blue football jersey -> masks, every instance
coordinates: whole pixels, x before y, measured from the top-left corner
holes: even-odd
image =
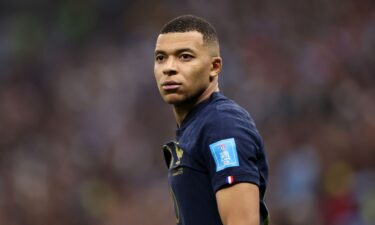
[[[261,137],[253,121],[248,112],[235,103],[218,92],[215,92],[206,100],[198,104],[186,117],[176,132],[176,139],[164,145],[163,149],[166,162],[169,169],[168,178],[178,225],[222,225],[216,202],[215,193],[222,188],[238,183],[245,182],[256,184],[260,191],[260,214],[261,224],[268,224],[268,212],[264,200],[268,176],[268,165]]]

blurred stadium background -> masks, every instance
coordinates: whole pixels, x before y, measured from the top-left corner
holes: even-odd
[[[370,0],[329,0],[301,1],[297,0],[271,1],[188,0],[184,1],[79,0],[35,1],[14,0],[0,2],[0,225],[157,225],[174,224],[174,216],[168,190],[164,160],[161,153],[161,144],[173,138],[175,126],[170,107],[163,104],[158,94],[153,75],[153,48],[159,29],[168,20],[181,14],[192,13],[206,18],[216,26],[221,42],[224,70],[221,76],[221,90],[249,110],[256,121],[265,141],[270,163],[270,181],[267,198],[271,214],[271,225],[375,225],[375,3]]]

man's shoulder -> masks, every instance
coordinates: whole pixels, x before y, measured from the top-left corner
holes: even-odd
[[[261,143],[261,137],[258,131],[254,121],[248,111],[246,110],[234,101],[224,96],[216,99],[210,106],[211,109],[207,112],[206,118],[207,118],[203,126],[209,135],[207,135],[214,138],[218,137],[242,137],[242,141],[251,137],[256,143]]]
[[[217,94],[217,96],[212,103],[208,112],[212,115],[208,118],[215,119],[235,119],[237,118],[241,120],[252,120],[250,115],[247,110],[242,107],[234,101],[225,96],[221,94]]]

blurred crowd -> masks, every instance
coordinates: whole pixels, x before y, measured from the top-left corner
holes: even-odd
[[[155,41],[161,26],[173,17],[187,13],[202,16],[213,23],[219,35],[224,66],[220,79],[221,91],[247,109],[255,120],[264,140],[270,164],[270,178],[267,201],[271,215],[271,225],[375,225],[375,116],[375,5],[372,0],[261,1],[197,0],[177,1],[85,0],[33,1],[17,0],[0,3],[0,225],[130,225],[135,224],[158,225],[175,224],[172,202],[169,197],[165,166],[161,150],[162,144],[173,138],[176,127],[170,106],[164,104],[159,96],[153,76],[153,53]]]

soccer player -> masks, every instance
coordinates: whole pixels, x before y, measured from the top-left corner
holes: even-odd
[[[164,101],[173,106],[173,112],[177,123],[176,140],[164,145],[164,156],[169,170],[168,177],[178,225],[253,225],[268,224],[268,211],[265,205],[264,197],[267,184],[268,166],[261,137],[258,132],[254,123],[248,112],[219,92],[218,77],[222,67],[222,60],[220,56],[218,37],[213,26],[204,19],[190,15],[185,15],[176,18],[167,23],[162,29],[156,41],[155,53],[154,72],[159,91]]]

